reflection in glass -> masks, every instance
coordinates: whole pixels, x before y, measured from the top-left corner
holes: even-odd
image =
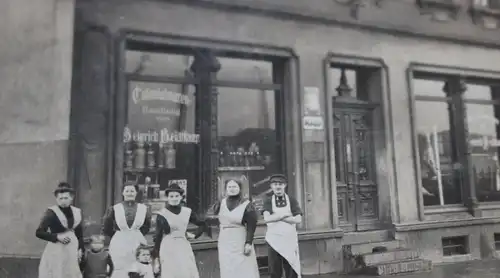
[[[358,94],[357,85],[357,74],[356,70],[346,69],[345,68],[345,73],[347,80],[347,82],[352,90],[350,93],[352,97],[356,98],[361,97],[356,94]],[[332,96],[338,96],[338,92],[335,89],[336,88],[338,87],[342,68],[337,68],[333,67],[329,69],[330,79],[330,83],[331,81],[330,87],[334,89],[331,90]],[[358,98],[361,99],[363,98]]]
[[[124,182],[139,183],[140,190],[139,198],[150,205],[153,211],[163,207],[165,199],[163,191],[168,185],[175,182],[186,190],[184,202],[191,207],[196,206],[196,198],[195,177],[197,164],[195,160],[195,151],[200,139],[199,135],[195,133],[195,86],[167,83],[129,81],[129,98],[127,108],[128,115],[124,133]]]
[[[443,81],[437,80],[418,79],[414,79],[413,81],[414,87],[414,94],[417,96],[438,97],[443,98],[447,96],[443,90],[443,88],[445,83]]]
[[[128,50],[126,53],[126,72],[132,74],[177,77],[182,78],[192,76],[189,70],[190,66],[194,59],[192,55],[185,55],[166,53],[136,51]]]
[[[264,198],[269,189],[269,185],[262,182],[265,178],[279,170],[279,148],[276,128],[275,91],[250,89],[218,87],[218,139],[220,154],[219,168],[220,180],[219,191],[222,195],[224,181],[233,178],[242,180],[245,187],[242,193],[250,197],[259,210]]]
[[[415,102],[416,128],[418,140],[418,146],[420,159],[421,181],[423,188],[424,206],[452,204],[460,203],[462,198],[459,180],[455,170],[459,165],[453,152],[454,138],[450,132],[450,117],[448,113],[448,103],[444,102],[419,101]]]
[[[469,128],[469,143],[471,154],[472,173],[476,188],[476,193],[478,200],[482,202],[493,201],[500,201],[500,174],[498,150],[500,143],[498,133],[498,112],[494,105],[485,105],[466,103],[467,117],[467,121]]]
[[[266,61],[250,60],[233,58],[219,57],[218,56],[218,60],[221,66],[217,74],[217,80],[225,81],[238,82],[245,82],[257,84],[261,83],[264,84],[273,84],[273,63]]]
[[[467,84],[467,91],[463,93],[464,99],[471,100],[485,100],[489,101],[493,100],[491,86],[472,84]]]

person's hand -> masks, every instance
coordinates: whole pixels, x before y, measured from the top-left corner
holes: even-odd
[[[292,214],[287,212],[288,213],[283,213],[285,214],[281,215],[280,220],[284,220],[289,217],[292,217]]]
[[[153,268],[153,272],[156,274],[160,273],[160,269],[161,265],[160,264],[159,259],[155,259],[154,261]]]
[[[244,246],[244,252],[243,252],[245,256],[249,256],[251,254],[252,250],[252,245],[248,243],[247,242]]]
[[[188,232],[186,232],[186,238],[189,240],[195,239],[196,237],[196,235],[192,233]]]
[[[81,262],[83,258],[83,253],[81,249],[79,249],[77,254],[78,258],[78,261]]]
[[[67,235],[59,234],[57,235],[57,239],[60,243],[65,244],[65,245],[70,243],[71,241],[71,240]]]

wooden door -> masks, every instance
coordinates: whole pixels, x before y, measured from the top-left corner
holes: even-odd
[[[375,166],[373,145],[373,134],[370,122],[372,115],[372,107],[359,105],[336,104],[334,108],[334,138],[338,204],[338,211],[340,227],[345,231],[361,231],[377,229],[379,225],[378,216],[378,199],[377,188],[375,173]]]

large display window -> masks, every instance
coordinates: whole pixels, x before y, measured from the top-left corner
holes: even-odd
[[[283,61],[269,59],[269,57],[245,56],[211,51],[204,49],[191,49],[175,53],[161,50],[128,49],[125,56],[126,83],[127,87],[126,114],[123,131],[123,182],[138,183],[140,190],[139,198],[150,206],[152,211],[160,209],[165,205],[164,189],[174,181],[186,190],[185,204],[203,216],[211,213],[210,207],[224,196],[226,179],[238,179],[244,184],[243,194],[251,199],[257,209],[261,208],[264,199],[270,191],[266,178],[275,173],[285,173],[284,155],[285,149],[284,129],[285,121],[283,105]]]

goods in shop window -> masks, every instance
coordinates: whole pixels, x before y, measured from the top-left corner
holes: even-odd
[[[134,167],[137,169],[143,169],[145,168],[146,158],[146,152],[144,146],[144,142],[142,141],[138,141],[137,143],[137,147],[135,151],[134,160]]]
[[[158,164],[158,168],[164,168],[165,166],[166,154],[166,150],[165,145],[161,142],[159,143],[158,152],[158,156],[157,160]]]
[[[167,147],[165,157],[166,155],[166,159],[165,166],[167,169],[175,169],[176,167],[176,151],[173,144],[168,144]]]
[[[155,168],[156,164],[155,159],[155,155],[154,146],[152,142],[150,140],[147,145],[147,160],[148,168],[153,169],[151,168]]]
[[[126,142],[125,145],[125,155],[124,159],[125,163],[125,167],[128,169],[133,168],[133,155],[132,146],[131,142]]]

